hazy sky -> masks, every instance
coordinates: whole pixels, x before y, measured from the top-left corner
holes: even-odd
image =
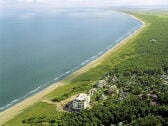
[[[78,7],[101,7],[118,6],[162,6],[160,5],[168,6],[168,0],[0,0],[0,8],[27,8],[31,7],[44,8],[61,8]]]

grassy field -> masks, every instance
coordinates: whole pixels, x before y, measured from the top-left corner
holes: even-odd
[[[91,88],[94,83],[100,79],[107,73],[113,69],[117,68],[118,71],[133,71],[154,70],[154,69],[158,70],[168,68],[168,15],[164,12],[136,12],[131,14],[142,20],[147,24],[143,31],[133,38],[127,42],[127,44],[122,47],[114,52],[101,63],[97,66],[84,73],[79,75],[74,78],[67,81],[65,79],[65,85],[58,88],[43,98],[45,99],[51,100],[55,99],[59,101],[59,100],[63,100],[71,96],[80,92],[85,92]],[[45,118],[46,122],[50,122],[53,117],[59,120],[64,113],[56,111],[56,106],[40,102],[26,109],[20,114],[16,117],[4,125],[7,126],[11,126],[34,125],[48,125],[45,122],[41,123],[23,123],[25,119],[31,119],[35,117],[38,118]]]

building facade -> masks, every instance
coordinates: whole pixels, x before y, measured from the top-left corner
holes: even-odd
[[[89,107],[90,100],[90,96],[87,94],[82,93],[80,94],[73,100],[72,105],[72,109],[76,110],[80,110],[79,111],[83,109],[87,109],[85,108]]]

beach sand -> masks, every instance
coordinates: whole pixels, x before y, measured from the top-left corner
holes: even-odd
[[[131,16],[137,20],[141,22],[142,22],[142,26],[133,33],[126,38],[121,41],[116,45],[112,48],[106,52],[104,54],[93,61],[92,61],[80,69],[70,75],[63,80],[59,82],[55,83],[43,90],[37,93],[32,96],[29,97],[13,106],[1,112],[0,113],[0,126],[4,124],[22,112],[23,112],[23,110],[33,105],[38,102],[46,95],[54,90],[60,86],[64,86],[65,85],[65,81],[67,82],[72,79],[85,72],[92,68],[93,68],[99,64],[105,59],[112,53],[116,51],[124,45],[130,40],[137,36],[143,29],[146,26],[144,22],[137,18],[131,15],[129,16]]]

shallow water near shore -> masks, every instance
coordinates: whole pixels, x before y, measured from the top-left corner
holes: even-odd
[[[130,16],[122,13],[116,12],[109,10],[86,10],[84,11],[75,10],[71,11],[67,11],[56,13],[40,13],[28,12],[8,15],[4,15],[0,17],[0,83],[0,111],[2,111],[31,95],[43,89],[53,83],[59,81],[78,69],[100,56],[119,42],[128,36],[132,33],[142,25],[141,23]]]

